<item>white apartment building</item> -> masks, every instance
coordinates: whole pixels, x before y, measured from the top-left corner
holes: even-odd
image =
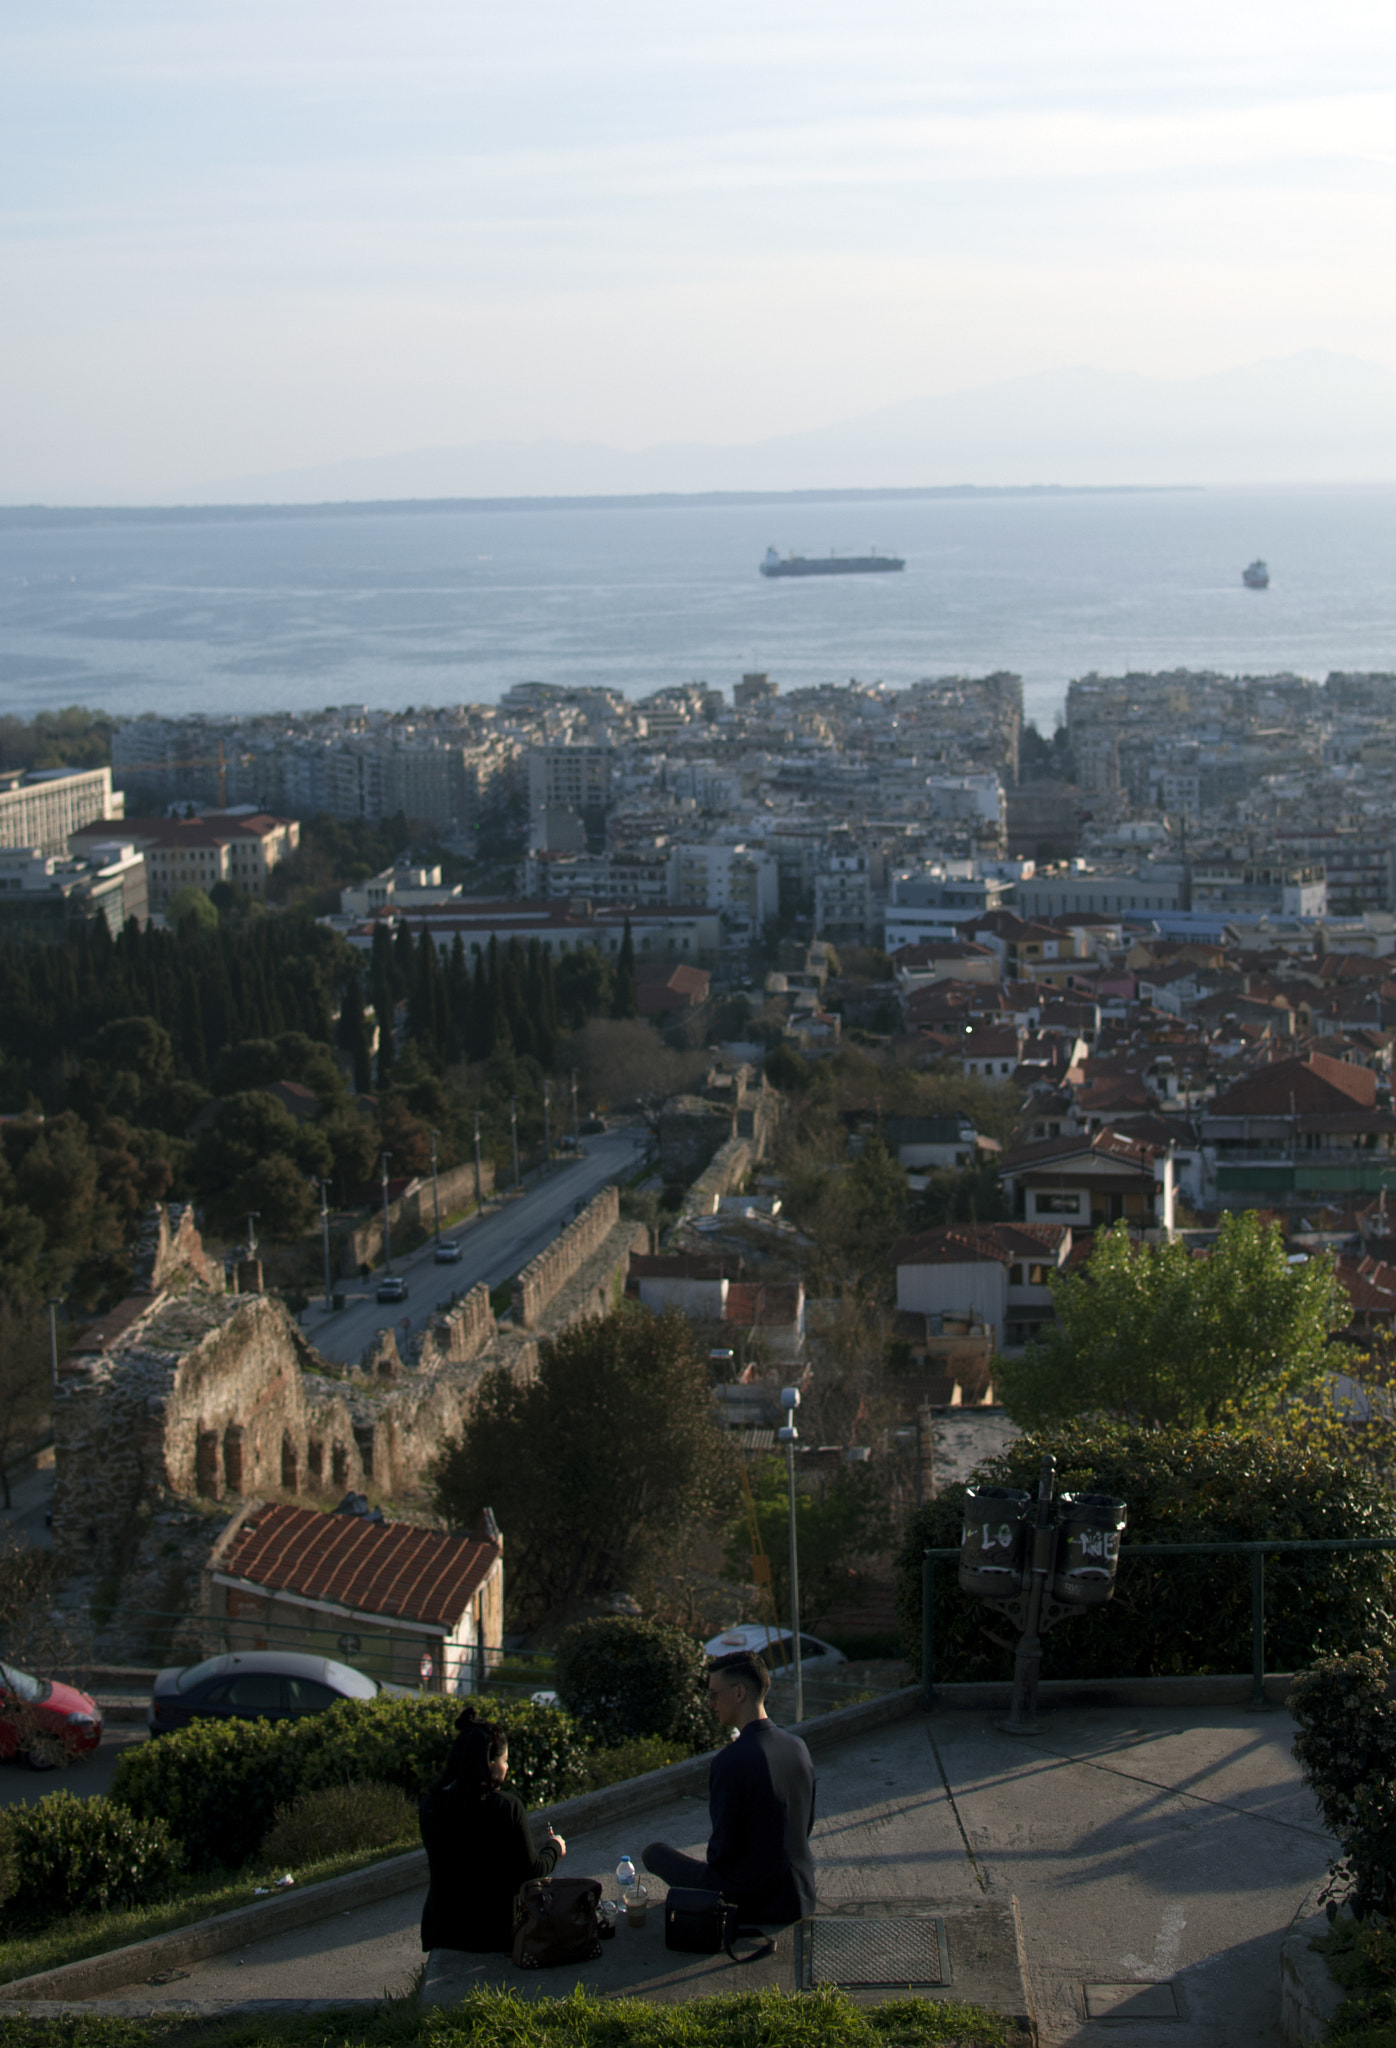
[[[759,937],[766,923],[777,915],[779,906],[779,867],[773,855],[744,845],[710,841],[684,841],[672,848],[671,903],[712,907],[723,913],[730,943],[748,943]]]
[[[836,944],[868,945],[875,940],[877,911],[868,855],[863,852],[842,852],[828,856],[814,878],[815,928],[819,936]]]
[[[546,810],[569,810],[584,823],[589,840],[597,844],[604,836],[606,814],[611,807],[615,752],[610,746],[551,744],[529,748],[527,758],[530,844],[538,844],[538,827]]]
[[[111,770],[105,767],[93,770],[51,769],[0,773],[0,847],[34,849],[45,854],[64,855],[73,834],[94,823],[122,819],[125,799],[112,788]]]

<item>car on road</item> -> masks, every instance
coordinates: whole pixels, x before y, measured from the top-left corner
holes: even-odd
[[[379,1303],[405,1301],[408,1297],[408,1283],[405,1277],[397,1275],[390,1275],[379,1279],[376,1288],[376,1298]]]
[[[770,1628],[763,1624],[734,1625],[705,1643],[704,1652],[711,1659],[735,1650],[753,1650],[762,1657],[775,1678],[793,1671],[793,1639],[788,1629]],[[827,1642],[801,1633],[799,1642],[802,1673],[824,1673],[847,1661],[843,1653]]]
[[[462,1247],[458,1241],[450,1240],[440,1240],[435,1244],[434,1259],[437,1264],[458,1263],[462,1256]]]
[[[152,1736],[170,1732],[201,1719],[290,1719],[325,1710],[345,1699],[372,1699],[383,1693],[406,1695],[408,1688],[384,1684],[347,1665],[325,1657],[286,1651],[224,1652],[187,1668],[171,1667],[157,1673],[146,1721]]]
[[[0,1759],[21,1758],[31,1769],[45,1770],[98,1749],[102,1733],[101,1710],[88,1694],[60,1681],[35,1676],[10,1663],[0,1663]]]

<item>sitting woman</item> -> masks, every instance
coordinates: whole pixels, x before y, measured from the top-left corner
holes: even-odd
[[[420,1825],[429,1863],[430,1883],[421,1923],[422,1947],[503,1953],[512,1951],[514,1899],[527,1880],[546,1878],[566,1852],[565,1841],[549,1828],[542,1848],[536,1855],[521,1800],[502,1788],[508,1769],[507,1734],[501,1726],[478,1719],[474,1707],[467,1706],[456,1721],[458,1732],[445,1770],[420,1801]]]

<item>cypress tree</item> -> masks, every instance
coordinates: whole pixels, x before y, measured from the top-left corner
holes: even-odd
[[[614,1019],[625,1019],[638,1017],[638,999],[635,966],[635,952],[629,913],[625,917],[623,936],[615,972],[614,991],[611,1014]]]

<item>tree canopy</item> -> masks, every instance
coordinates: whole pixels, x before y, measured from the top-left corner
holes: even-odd
[[[1057,1321],[1018,1359],[1001,1358],[995,1372],[1014,1420],[1034,1428],[1085,1413],[1104,1414],[1153,1427],[1215,1425],[1224,1415],[1264,1415],[1298,1389],[1312,1386],[1344,1359],[1329,1337],[1348,1319],[1347,1303],[1327,1258],[1289,1264],[1281,1229],[1245,1212],[1224,1215],[1218,1240],[1208,1253],[1197,1256],[1183,1244],[1136,1245],[1123,1222],[1098,1235],[1085,1270],[1051,1281]]]
[[[565,1619],[622,1589],[636,1591],[683,1553],[691,1532],[723,1507],[730,1483],[729,1446],[714,1417],[707,1361],[686,1318],[674,1312],[658,1317],[625,1303],[614,1314],[578,1324],[540,1345],[537,1378],[522,1385],[505,1369],[487,1377],[464,1437],[448,1443],[429,1474],[437,1506],[454,1526],[471,1527],[485,1506],[493,1508],[507,1543],[509,1606],[531,1625]]]

